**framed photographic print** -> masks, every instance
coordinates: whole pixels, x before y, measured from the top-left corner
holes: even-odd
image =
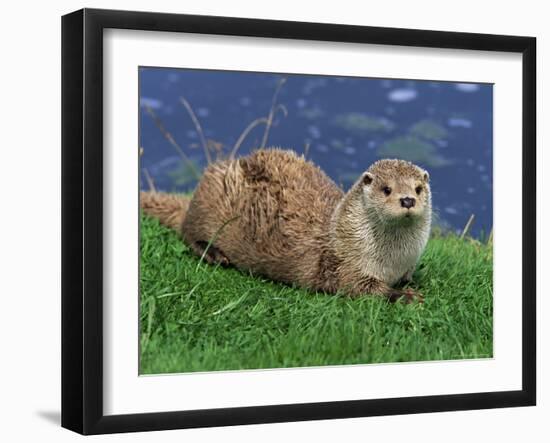
[[[535,38],[233,18],[83,9],[62,19],[62,252],[62,426],[84,434],[92,434],[535,405],[536,398],[535,275],[536,240],[535,75],[536,43]]]

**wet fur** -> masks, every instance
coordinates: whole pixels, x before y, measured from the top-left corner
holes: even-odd
[[[275,280],[311,289],[354,296],[373,294],[385,295],[393,299],[403,296],[410,299],[414,296],[413,292],[396,290],[391,287],[401,279],[410,277],[427,242],[431,219],[431,204],[427,173],[411,163],[398,160],[383,160],[372,165],[346,194],[318,167],[291,151],[277,149],[259,150],[241,159],[216,162],[207,168],[191,199],[167,194],[141,193],[141,205],[144,212],[160,219],[161,223],[180,231],[184,241],[199,255],[205,254],[206,261],[228,265]],[[380,197],[380,187],[390,182],[396,191],[394,198],[422,182],[424,193],[416,215],[404,223],[392,213],[384,213],[385,207],[396,203]]]

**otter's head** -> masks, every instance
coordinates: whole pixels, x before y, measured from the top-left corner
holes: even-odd
[[[384,159],[376,162],[363,173],[358,184],[362,191],[362,200],[368,214],[376,215],[381,222],[391,225],[408,225],[413,224],[417,221],[431,219],[431,195],[428,172],[408,161],[393,159]]]

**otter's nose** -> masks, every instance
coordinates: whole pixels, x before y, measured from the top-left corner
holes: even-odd
[[[400,199],[401,205],[403,207],[409,209],[415,206],[415,198],[406,197]]]

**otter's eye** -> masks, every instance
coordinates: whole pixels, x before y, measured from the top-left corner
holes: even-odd
[[[419,195],[421,193],[422,189],[422,187],[421,186],[417,186],[415,189],[416,194]]]
[[[386,196],[389,196],[390,195],[392,191],[391,188],[386,186],[386,187],[383,188],[383,191]]]

